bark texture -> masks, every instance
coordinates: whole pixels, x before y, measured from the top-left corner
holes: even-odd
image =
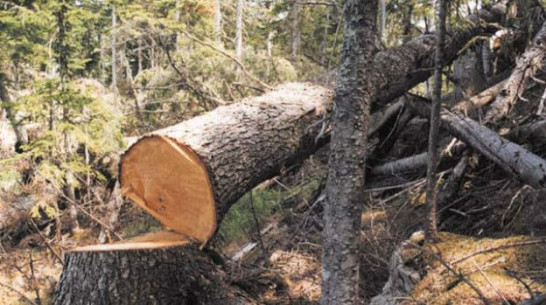
[[[345,18],[344,41],[342,52],[342,61],[335,99],[336,110],[334,116],[333,131],[331,139],[328,180],[326,186],[327,202],[324,209],[324,228],[322,273],[322,305],[360,304],[359,288],[359,252],[360,220],[362,208],[367,150],[368,121],[370,114],[370,106],[377,89],[373,72],[373,62],[376,51],[376,16],[378,4],[377,0],[366,1],[350,0],[345,3]]]
[[[71,252],[66,255],[64,267],[54,305],[115,304],[119,305],[146,304],[208,304],[212,305],[221,304],[229,305],[242,304],[258,304],[241,290],[228,284],[226,275],[219,266],[215,265],[208,255],[193,246],[158,250],[124,251],[106,252]]]

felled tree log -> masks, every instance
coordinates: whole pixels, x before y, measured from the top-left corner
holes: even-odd
[[[209,305],[224,304],[258,304],[238,287],[230,286],[225,272],[204,252],[190,246],[167,249],[125,251],[94,251],[93,247],[83,248],[76,252],[71,252],[66,256],[63,273],[60,280],[55,305],[101,304],[117,304],[121,305],[144,304],[196,304]]]
[[[284,85],[262,96],[246,99],[241,102],[221,107],[203,115],[145,136],[139,140],[122,156],[120,164],[120,177],[122,193],[168,227],[182,234],[205,243],[213,234],[217,225],[232,204],[256,185],[278,174],[282,167],[306,157],[319,147],[315,141],[321,130],[321,120],[331,106],[331,92],[323,87],[295,83]]]
[[[503,138],[493,131],[466,117],[456,115],[446,111],[442,115],[442,122],[446,124],[447,129],[455,136],[466,143],[507,172],[520,178],[524,182],[535,188],[541,188],[546,187],[546,160],[545,160],[520,146]]]
[[[228,106],[219,107],[215,110],[177,125],[151,133],[137,140],[120,159],[121,191],[143,209],[172,230],[153,233],[117,243],[76,248],[67,253],[55,304],[252,304],[256,302],[245,296],[244,292],[227,284],[228,280],[219,266],[214,265],[209,257],[199,249],[214,233],[218,220],[222,218],[232,204],[246,192],[261,182],[279,173],[282,167],[306,157],[324,144],[315,142],[322,129],[322,120],[331,107],[331,91],[322,87],[305,84],[286,84],[260,97],[250,98]]]

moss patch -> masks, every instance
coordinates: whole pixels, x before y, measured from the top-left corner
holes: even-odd
[[[442,304],[459,305],[483,304],[476,291],[463,281],[460,276],[450,271],[430,253],[434,253],[452,266],[455,271],[461,274],[481,291],[491,304],[503,304],[504,300],[514,303],[518,303],[530,297],[528,292],[521,280],[528,284],[535,291],[546,291],[546,282],[542,279],[530,277],[530,271],[541,270],[545,273],[546,258],[545,253],[546,245],[542,243],[526,246],[517,246],[504,248],[479,254],[473,256],[474,253],[507,245],[513,245],[532,240],[531,238],[522,236],[499,239],[479,239],[447,233],[442,233],[440,243],[426,246],[428,252],[425,256],[430,265],[426,276],[415,286],[410,300],[406,301],[402,304]]]

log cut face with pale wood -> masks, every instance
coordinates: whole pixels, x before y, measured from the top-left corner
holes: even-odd
[[[218,223],[233,203],[254,186],[275,175],[285,166],[305,157],[316,150],[319,145],[316,140],[322,129],[321,119],[331,108],[332,92],[326,88],[308,84],[292,83],[283,85],[261,96],[246,99],[238,103],[219,107],[213,111],[173,126],[157,131],[145,136],[132,145],[122,158],[120,165],[120,177],[123,193],[166,226],[190,238],[204,242],[212,236]]]

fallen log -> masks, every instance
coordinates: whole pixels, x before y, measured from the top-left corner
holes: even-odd
[[[382,184],[381,180],[388,176],[392,178],[394,176],[399,178],[392,183],[397,184],[407,183],[409,177],[422,176],[426,171],[428,156],[427,152],[418,154],[381,164],[374,167],[368,172],[371,178],[370,182],[385,187],[385,183]],[[529,146],[534,153],[539,150],[546,144],[546,119],[528,124],[519,126],[508,132],[500,135],[503,137],[517,144],[525,147]],[[440,159],[439,169],[443,171],[447,167],[453,165],[455,161],[459,159],[467,146],[464,142],[458,142],[448,150],[443,149]],[[420,115],[425,115],[424,111]],[[378,180],[381,183],[377,184]]]
[[[445,122],[447,129],[455,136],[466,143],[507,172],[520,178],[525,183],[533,187],[538,188],[546,187],[546,160],[543,159],[520,146],[503,138],[493,131],[466,117],[456,115],[445,110],[442,114],[442,122]]]
[[[373,167],[370,172],[371,177],[372,176],[402,175],[412,173],[425,173],[428,160],[428,152],[423,152],[423,153],[415,155],[389,162]],[[439,169],[445,168],[444,164],[452,163],[453,159],[458,159],[467,146],[462,143],[458,143],[453,147],[444,149],[441,154]]]
[[[278,174],[282,168],[308,156],[319,148],[321,143],[314,143],[323,125],[317,124],[331,107],[331,92],[323,87],[295,83],[284,85],[262,96],[246,99],[241,102],[221,107],[203,115],[145,136],[139,140],[122,156],[120,164],[120,177],[122,193],[166,226],[187,237],[203,242],[208,240],[231,205],[256,185]]]
[[[119,265],[140,253],[136,265],[144,265],[169,247],[191,251],[196,250],[196,244],[188,242],[195,239],[201,244],[206,243],[229,208],[239,197],[259,183],[277,174],[282,167],[307,156],[322,145],[314,140],[321,132],[323,114],[331,107],[330,90],[310,85],[293,84],[283,86],[263,96],[219,108],[207,114],[140,138],[122,157],[120,168],[121,191],[142,208],[175,232],[164,232],[149,239],[139,239],[121,244],[102,245],[78,249],[68,253],[62,280],[60,284],[57,304],[69,304],[67,296],[88,295],[91,290],[100,297],[115,294],[110,300],[120,299],[121,289],[108,290],[110,285],[125,285],[109,281],[150,282],[155,286],[167,280],[166,275],[154,277],[155,270],[142,280],[129,266]],[[372,79],[377,93],[372,102],[375,107],[387,104],[430,76],[434,56],[435,34],[426,34],[400,47],[375,54]],[[446,49],[445,64],[449,64],[463,47],[475,36],[496,31],[495,22],[501,22],[505,14],[505,4],[501,3],[469,17],[469,26],[451,33]],[[110,267],[120,271],[121,276],[101,278],[95,277],[96,281],[85,281],[86,285],[76,293],[79,277],[85,269],[98,273]],[[148,289],[135,286],[130,298],[152,298],[156,295]],[[163,284],[177,292],[175,283]],[[181,298],[177,303],[192,303],[192,300]],[[80,300],[75,303],[93,304],[90,300]],[[191,264],[189,260],[176,265]],[[135,249],[147,250],[146,254]],[[183,274],[172,267],[173,272]]]
[[[442,126],[448,130],[453,135],[474,149],[508,173],[520,178],[525,183],[536,188],[541,188],[546,186],[546,160],[545,160],[520,146],[502,137],[495,132],[463,115],[454,114],[444,109],[441,115]],[[421,116],[426,117],[429,111],[430,107],[426,99],[415,96],[414,95],[410,104],[413,110]]]
[[[253,299],[241,298],[244,292],[226,284],[228,281],[218,266],[214,266],[204,252],[199,251],[215,231],[218,222],[237,199],[261,182],[278,174],[282,168],[306,157],[324,144],[315,140],[321,131],[323,118],[331,108],[331,91],[322,87],[305,84],[286,84],[260,97],[250,98],[228,106],[223,106],[203,115],[168,128],[151,133],[137,140],[120,159],[120,181],[122,193],[170,229],[115,243],[75,248],[65,255],[65,263],[55,304],[220,304],[253,304]]]
[[[398,47],[390,49],[377,53],[374,59],[374,74],[369,76],[377,81],[378,89],[372,105],[372,109],[385,104],[404,94],[409,90],[430,77],[434,67],[434,62],[436,35],[432,33],[423,35]],[[498,31],[498,24],[503,22],[506,12],[506,1],[501,1],[493,6],[488,6],[467,17],[467,22],[464,27],[450,31],[443,52],[445,65],[450,64],[459,55],[459,51],[474,37]]]

